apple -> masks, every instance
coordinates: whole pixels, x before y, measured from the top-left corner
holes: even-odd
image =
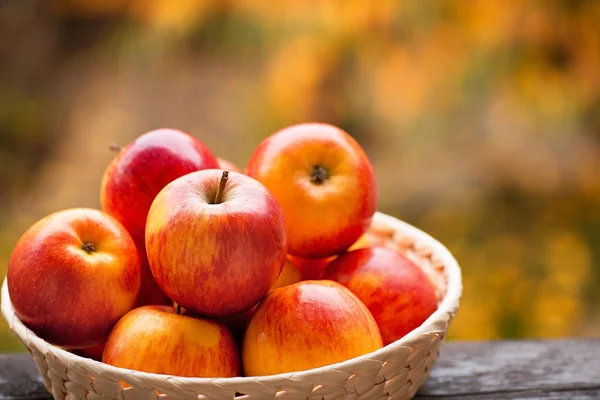
[[[301,276],[299,271],[289,259],[286,259],[284,266],[277,280],[271,289],[272,290],[282,287],[290,285],[301,281]]]
[[[366,154],[356,141],[344,131],[332,125],[316,123],[305,123],[286,128],[275,133],[263,141],[252,155],[246,170],[247,174],[264,184],[278,199],[283,209],[288,228],[289,254],[305,258],[322,258],[341,253],[350,247],[369,227],[376,209],[377,197],[377,188],[374,171]]]
[[[233,377],[239,375],[240,366],[238,350],[230,333],[223,325],[213,321],[177,314],[170,306],[143,306],[133,310],[120,319],[110,334],[103,353],[102,361],[113,366],[147,372],[187,377]]]
[[[217,320],[225,325],[233,335],[237,342],[241,343],[245,331],[250,321],[258,308],[258,304],[250,309],[233,314],[217,318]],[[301,281],[301,277],[299,272],[289,260],[286,260],[282,271],[273,287],[272,286],[271,291],[281,287],[287,286]]]
[[[143,134],[119,152],[106,169],[101,184],[101,199],[102,209],[123,224],[134,240],[140,254],[142,273],[142,285],[137,305],[152,304],[169,304],[169,300],[154,281],[147,264],[144,246],[146,218],[152,202],[161,189],[176,178],[198,170],[218,167],[218,160],[203,143],[186,133],[172,129],[158,129]]]
[[[219,157],[217,157],[218,164],[218,168],[224,170],[225,170],[242,173],[242,170],[235,164],[230,161],[227,160]]]
[[[158,284],[170,298],[183,307],[193,312],[212,317],[223,316],[250,309],[266,295],[279,277],[286,258],[287,242],[283,212],[275,197],[259,182],[241,173],[218,170],[203,170],[186,175],[168,184],[155,198],[148,215],[146,230],[146,247],[151,270]]]
[[[169,183],[177,178],[195,171],[211,168],[218,168],[218,160],[203,143],[188,134],[178,130],[170,129],[158,129],[146,133],[140,136],[117,154],[105,171],[101,186],[101,202],[104,210],[123,224],[136,242],[144,243],[147,214],[156,195]]]
[[[67,348],[84,348],[97,345],[105,341],[110,331],[119,318],[133,308],[140,288],[140,267],[134,242],[123,226],[110,216],[98,210],[79,208],[56,212],[38,221],[25,232],[16,245],[9,260],[7,274],[9,294],[16,313],[20,320],[42,338],[53,344]]]
[[[382,247],[361,248],[340,256],[329,264],[325,272],[325,279],[335,280],[350,289],[368,308],[377,322],[385,345],[396,341],[423,323],[437,308],[437,300],[434,286],[424,272],[409,259],[397,251],[389,248]]]
[[[273,290],[260,304],[248,327],[244,337],[242,349],[243,370],[246,376],[267,375],[305,370],[343,361],[374,351],[382,347],[382,339],[374,319],[363,303],[345,287],[333,281],[305,281]]]
[[[259,305],[256,305],[251,308],[247,310],[245,310],[232,314],[214,318],[214,320],[218,322],[223,324],[231,333],[236,343],[241,344],[243,336],[250,321],[254,315]],[[188,314],[194,316],[202,316],[197,314],[192,313],[186,310],[185,314]]]
[[[141,276],[141,286],[139,295],[136,302],[136,308],[145,305],[172,305],[172,301],[161,289],[154,278],[151,271],[146,254],[145,243],[138,243],[136,245],[138,252],[140,262]]]
[[[102,356],[105,345],[105,343],[101,343],[91,347],[80,349],[78,349],[71,351],[75,354],[88,358],[98,361],[102,361]]]
[[[300,273],[301,280],[318,280],[323,278],[327,265],[332,261],[338,257],[336,255],[322,258],[306,258],[298,257],[288,254],[288,258]],[[367,234],[363,234],[348,250],[348,251],[369,246],[370,241]]]
[[[351,246],[347,249],[348,252],[354,250],[362,248],[369,247],[371,244],[371,240],[369,239],[369,235],[365,233]]]
[[[288,258],[291,262],[296,268],[299,272],[302,280],[317,280],[322,279],[326,268],[328,264],[336,258],[336,256],[327,257],[323,258],[307,258],[297,257],[292,255],[288,255]]]

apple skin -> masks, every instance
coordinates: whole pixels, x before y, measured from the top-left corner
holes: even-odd
[[[217,158],[218,163],[218,167],[219,169],[242,173],[242,170],[235,164],[228,160],[221,158]]]
[[[288,254],[288,258],[300,273],[301,279],[299,280],[316,280],[323,279],[326,268],[330,262],[337,258],[337,256],[333,256],[322,258],[306,258],[298,257]],[[363,234],[348,250],[348,251],[369,246],[370,241],[367,234]]]
[[[330,262],[334,260],[338,256],[334,256],[322,258],[303,258],[294,256],[288,254],[288,258],[291,262],[296,268],[299,272],[302,280],[316,280],[323,279],[325,269]]]
[[[382,340],[374,319],[362,302],[346,288],[335,282],[324,280],[320,281],[305,281],[273,290],[260,304],[245,333],[242,350],[243,369],[246,376],[267,375],[305,370],[343,361],[374,351],[382,347]]]
[[[72,352],[80,356],[92,359],[97,361],[101,361],[103,352],[106,343],[101,343],[94,346],[86,348],[73,350]]]
[[[223,316],[250,309],[266,295],[279,277],[286,258],[287,244],[284,216],[280,206],[275,197],[259,182],[243,174],[231,172],[223,191],[222,203],[212,204],[224,170],[203,170],[178,178],[163,189],[154,200],[148,216],[146,231],[146,246],[151,270],[159,285],[171,299],[190,311],[212,317]]]
[[[231,332],[238,343],[241,343],[243,338],[244,333],[250,321],[254,315],[258,307],[258,304],[250,309],[233,314],[218,318],[217,320],[225,325]],[[301,277],[299,272],[289,260],[286,260],[282,271],[273,287],[272,286],[271,291],[281,287],[291,285],[300,281]]]
[[[133,310],[120,319],[110,334],[103,353],[102,361],[113,366],[152,373],[165,374],[187,377],[233,377],[240,375],[240,363],[237,347],[229,331],[222,325],[214,321],[176,314],[171,306],[144,306]]]
[[[369,239],[369,235],[365,233],[351,246],[349,247],[347,251],[349,252],[357,249],[369,247],[371,244],[371,240]]]
[[[110,216],[98,210],[80,208],[61,211],[49,215],[32,225],[19,240],[10,257],[7,275],[9,292],[16,314],[23,323],[44,339],[53,344],[67,348],[84,348],[97,345],[105,341],[110,331],[119,318],[133,308],[140,288],[140,268],[135,244],[123,226]],[[85,243],[91,243],[95,248],[84,250]]]
[[[350,247],[369,227],[377,205],[377,188],[374,170],[366,154],[356,141],[344,131],[332,125],[316,123],[306,123],[288,127],[273,134],[259,145],[251,157],[246,170],[247,174],[264,184],[278,199],[283,209],[288,227],[289,254],[305,258],[322,258],[341,253]]]
[[[136,243],[139,257],[141,273],[141,286],[139,295],[136,302],[136,307],[147,305],[172,305],[172,301],[163,291],[159,286],[152,274],[147,257],[145,246],[145,243]]]
[[[106,169],[101,182],[101,199],[102,209],[123,224],[132,237],[138,248],[142,273],[142,285],[137,305],[154,304],[169,304],[170,300],[162,292],[154,280],[148,266],[145,253],[145,227],[147,215],[153,200],[163,187],[178,177],[199,170],[218,167],[218,160],[203,143],[186,133],[172,129],[156,129],[140,136],[119,152]]]
[[[284,266],[277,280],[271,289],[271,291],[275,289],[293,284],[301,281],[301,276],[299,271],[289,259],[286,259]]]
[[[434,286],[423,271],[409,259],[395,250],[383,247],[369,247],[355,250],[340,256],[329,264],[325,272],[325,279],[334,280],[349,288],[368,308],[377,322],[385,345],[396,341],[423,323],[437,308],[437,301]]]
[[[170,129],[158,129],[146,133],[140,136],[117,154],[104,173],[101,188],[101,201],[103,210],[122,223],[136,242],[144,243],[146,219],[151,205],[157,194],[169,183],[182,176],[195,171],[212,168],[218,168],[218,160],[203,143],[188,134],[178,130]]]

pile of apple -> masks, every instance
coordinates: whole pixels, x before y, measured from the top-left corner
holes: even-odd
[[[372,245],[366,233],[376,210],[377,190],[374,171],[366,154],[354,139],[337,127],[317,123],[295,125],[276,132],[261,143],[252,156],[244,173],[227,161],[215,157],[200,141],[181,131],[165,129],[148,132],[120,150],[106,170],[101,185],[102,211],[82,208],[59,211],[36,222],[19,240],[8,263],[8,290],[17,316],[36,334],[55,345],[111,365],[148,372],[195,377],[257,376],[304,370],[346,360],[376,350],[396,340],[420,325],[438,307],[434,287],[420,268],[396,250]]]

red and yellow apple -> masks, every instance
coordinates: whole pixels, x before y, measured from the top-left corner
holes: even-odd
[[[240,365],[237,347],[229,331],[222,325],[214,321],[177,314],[170,306],[144,306],[133,310],[120,319],[110,334],[103,353],[102,361],[113,366],[153,373],[166,374],[187,377],[233,377],[239,375]]]
[[[101,343],[90,347],[80,349],[76,349],[72,351],[75,354],[88,358],[98,361],[102,361],[102,356],[105,345],[105,343]]]
[[[301,280],[318,280],[323,278],[327,265],[335,259],[337,258],[337,255],[323,258],[306,258],[298,257],[288,254],[288,258],[300,273]],[[348,251],[369,246],[369,239],[367,234],[363,234],[348,250]]]
[[[237,165],[230,161],[219,157],[217,157],[218,164],[218,168],[224,170],[226,170],[234,172],[242,173],[242,171]]]
[[[272,290],[282,287],[290,285],[301,281],[301,277],[300,273],[294,265],[289,259],[286,259],[284,266],[277,280],[271,289]]]
[[[351,246],[347,249],[348,252],[357,249],[369,247],[371,245],[371,241],[369,238],[369,234],[365,233]]]
[[[383,247],[373,247],[355,250],[342,255],[329,264],[325,272],[325,279],[330,279],[338,282],[350,289],[368,308],[377,322],[385,345],[396,341],[423,323],[437,308],[437,301],[434,286],[423,271],[409,259],[395,250]]]
[[[322,258],[341,253],[350,247],[368,228],[376,210],[377,188],[374,171],[366,154],[356,141],[344,131],[332,125],[315,123],[306,123],[292,126],[277,132],[263,141],[252,155],[246,171],[248,175],[263,183],[278,199],[283,209],[288,229],[289,254],[305,258]]]
[[[171,305],[172,302],[159,286],[153,276],[149,265],[146,253],[145,243],[136,243],[140,262],[141,276],[141,283],[140,292],[136,302],[136,307],[147,305]]]
[[[103,343],[116,322],[126,313],[133,308],[140,288],[140,268],[135,244],[123,226],[109,215],[97,210],[80,208],[66,210],[51,214],[37,222],[25,232],[16,245],[9,260],[7,275],[9,294],[16,313],[20,320],[42,338],[53,344],[69,348],[85,348]]]
[[[258,304],[250,309],[233,314],[217,318],[217,320],[225,325],[233,335],[235,339],[241,343],[244,333],[250,321],[258,308]],[[287,286],[299,282],[301,279],[300,274],[294,266],[289,260],[286,260],[282,271],[273,287],[272,286],[271,291],[281,287]]]
[[[285,262],[287,246],[284,216],[281,208],[275,197],[259,182],[243,174],[219,170],[203,170],[186,175],[168,184],[156,197],[149,212],[146,229],[146,245],[150,266],[155,279],[168,296],[183,307],[193,312],[214,317],[227,315],[250,309],[266,295],[278,278]]]
[[[175,179],[191,172],[209,168],[218,168],[218,160],[202,142],[184,132],[172,129],[158,129],[143,134],[118,153],[106,169],[101,184],[101,202],[103,210],[123,224],[132,237],[138,248],[142,272],[142,284],[137,305],[152,304],[166,304],[170,302],[156,284],[148,267],[144,247],[146,218],[153,200],[163,187]]]
[[[266,375],[310,369],[350,359],[376,350],[382,347],[382,340],[375,321],[363,303],[346,288],[336,282],[324,281],[305,281],[273,290],[259,306],[246,331],[243,342],[242,356],[244,373],[248,376]]]
[[[291,262],[296,268],[299,272],[302,280],[318,280],[323,278],[324,273],[325,269],[330,262],[334,260],[338,256],[334,256],[322,258],[307,258],[297,257],[292,255],[288,255],[288,258]]]

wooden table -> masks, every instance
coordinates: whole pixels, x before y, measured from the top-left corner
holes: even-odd
[[[429,379],[420,390],[416,398],[421,399],[464,399],[468,400],[497,399],[600,399],[600,339],[580,339],[578,340],[470,342],[452,342],[446,343]],[[45,390],[29,354],[0,354],[0,399],[23,400],[52,399]]]

